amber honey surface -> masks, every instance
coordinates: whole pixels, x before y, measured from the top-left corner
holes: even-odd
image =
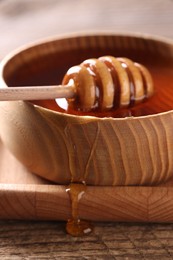
[[[130,107],[125,109],[113,109],[106,112],[95,109],[96,110],[90,112],[86,112],[75,110],[69,109],[67,106],[67,110],[62,108],[58,105],[56,101],[40,101],[36,104],[38,104],[42,106],[53,110],[71,114],[86,115],[88,115],[100,117],[118,117],[139,116],[143,116],[168,111],[173,109],[173,68],[165,67],[159,66],[161,67],[150,67],[148,66],[149,69],[153,79],[154,83],[155,92],[153,97],[138,105],[131,108]]]
[[[169,53],[161,57],[153,49],[152,52],[129,50],[120,50],[116,49],[104,50],[89,49],[91,50],[80,50],[63,53],[59,53],[52,55],[41,57],[40,59],[33,61],[32,59],[32,64],[24,64],[8,79],[6,79],[8,86],[49,85],[61,84],[63,78],[68,69],[73,66],[79,64],[86,59],[94,57],[95,58],[106,55],[111,55],[115,57],[126,57],[131,59],[136,62],[140,63],[147,67],[151,74],[154,84],[155,92],[153,97],[136,106],[123,109],[113,109],[107,112],[97,110],[86,113],[70,109],[64,109],[58,106],[56,101],[54,100],[34,101],[33,103],[55,111],[59,111],[64,113],[77,114],[82,116],[85,115],[91,115],[101,117],[111,117],[120,118],[118,117],[143,116],[168,111],[173,109],[173,62]],[[93,226],[84,219],[80,219],[80,214],[81,210],[80,201],[83,196],[84,198],[87,187],[82,184],[71,183],[67,188],[68,193],[71,201],[71,215],[67,222],[66,229],[68,233],[74,236],[80,236],[92,232]]]
[[[85,112],[69,109],[68,107],[65,109],[57,104],[56,100],[33,101],[33,103],[44,107],[53,110],[66,113],[82,115],[88,115],[100,117],[115,117],[143,116],[168,111],[173,109],[173,61],[168,57],[161,57],[152,52],[147,54],[143,51],[125,50],[93,50],[80,50],[67,53],[59,53],[56,55],[42,58],[34,63],[33,66],[24,66],[18,71],[15,74],[7,83],[12,86],[33,85],[48,85],[61,84],[63,78],[68,69],[73,66],[79,64],[86,59],[94,57],[98,57],[104,55],[111,55],[115,57],[127,57],[146,66],[150,72],[154,83],[155,92],[153,97],[136,106],[123,109],[113,109],[106,112],[96,109],[90,112]]]

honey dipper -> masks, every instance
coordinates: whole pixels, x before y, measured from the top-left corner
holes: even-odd
[[[128,107],[142,102],[153,95],[154,91],[153,82],[150,74],[146,67],[138,63],[136,63],[127,58],[117,58],[110,56],[104,56],[97,59],[90,59],[86,60],[79,65],[70,68],[65,75],[61,85],[53,86],[42,86],[18,87],[0,88],[0,101],[9,100],[37,100],[46,99],[67,98],[70,105],[84,111],[88,111],[98,106],[102,110],[108,110],[114,107],[116,108],[121,107]]]

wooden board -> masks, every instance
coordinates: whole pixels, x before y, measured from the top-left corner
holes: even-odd
[[[54,184],[42,179],[27,171],[25,167],[19,163],[1,143],[0,148],[0,219],[12,219],[57,220],[67,220],[71,215],[71,201],[68,193],[66,192],[67,186]],[[160,186],[146,187],[98,187],[88,186],[84,194],[79,202],[79,217],[82,219],[86,219],[94,221],[120,221],[143,222],[173,222],[173,179],[168,182]]]

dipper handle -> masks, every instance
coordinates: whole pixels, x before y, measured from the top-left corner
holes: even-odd
[[[0,101],[6,101],[25,100],[42,100],[47,99],[66,98],[74,98],[75,96],[75,88],[74,86],[66,85],[56,85],[52,86],[40,86],[14,87],[4,88],[0,88]]]

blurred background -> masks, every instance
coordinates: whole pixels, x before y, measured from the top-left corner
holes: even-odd
[[[1,35],[0,40],[0,58],[2,58],[10,51],[26,43],[38,40],[50,36],[89,31],[139,32],[144,33],[158,35],[173,38],[173,0],[147,0],[143,1],[137,0],[0,0],[0,31]]]

